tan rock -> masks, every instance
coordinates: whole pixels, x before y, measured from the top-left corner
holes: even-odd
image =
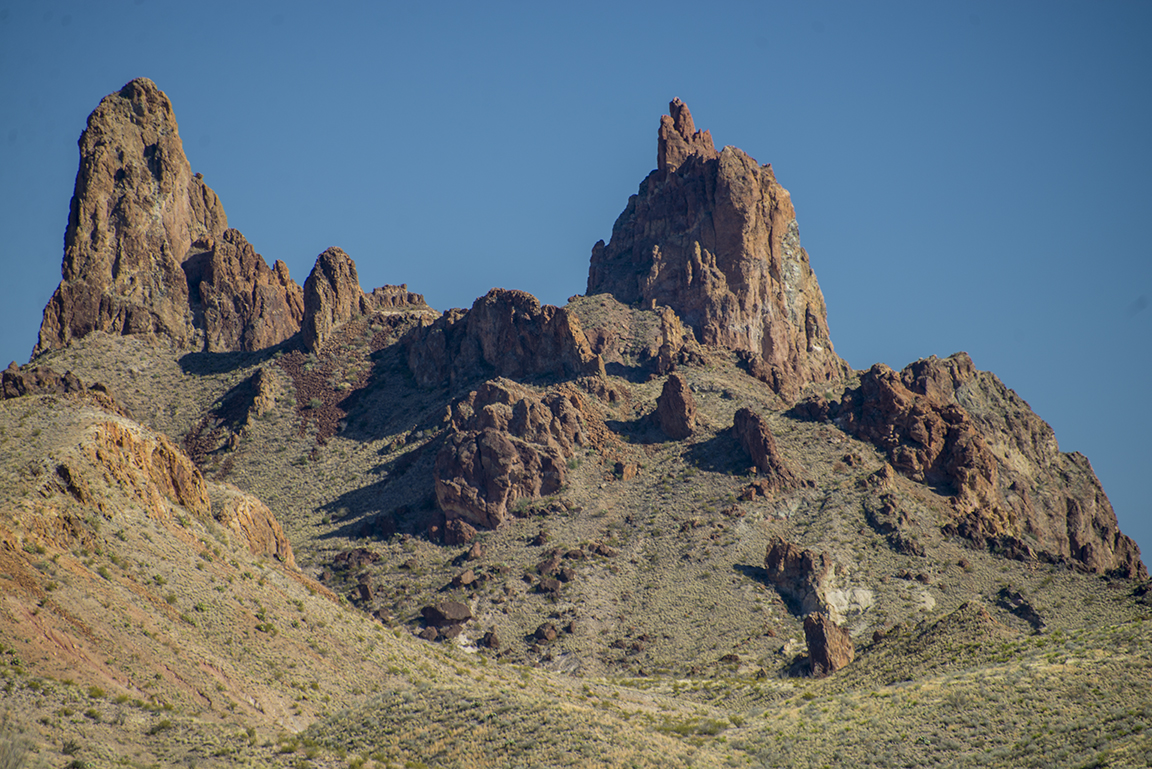
[[[593,248],[586,294],[611,293],[624,304],[669,305],[704,344],[746,352],[763,362],[762,376],[785,398],[794,398],[806,384],[840,378],[850,370],[831,348],[825,303],[805,251],[800,246],[795,214],[788,192],[778,184],[769,165],[761,166],[738,149],[729,146],[716,153],[709,133],[696,131],[688,108],[677,100],[662,120],[659,135],[658,168],[650,174],[615,223],[610,244],[599,243]]]
[[[768,545],[765,558],[767,581],[775,587],[781,595],[793,603],[794,610],[802,616],[816,612],[831,613],[828,598],[829,591],[833,588],[835,565],[830,554],[801,548],[775,534]]]
[[[212,493],[212,501],[216,520],[239,537],[254,555],[273,557],[287,566],[296,568],[293,551],[281,525],[269,508],[256,497],[244,492],[230,484],[212,484],[210,488]]]

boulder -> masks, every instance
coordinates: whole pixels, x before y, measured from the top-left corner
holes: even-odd
[[[672,373],[668,377],[657,400],[656,415],[661,430],[672,440],[684,440],[691,436],[696,427],[697,409],[695,400],[687,383],[679,374]]]
[[[799,486],[801,482],[788,466],[778,449],[772,432],[763,418],[748,408],[741,408],[734,416],[733,431],[739,443],[752,459],[759,473],[770,485],[773,490],[780,491]]]
[[[468,605],[457,601],[444,601],[435,604],[423,607],[421,613],[427,626],[440,628],[451,625],[459,625],[474,618]]]
[[[85,392],[87,389],[79,378],[70,371],[62,375],[45,366],[31,366],[21,369],[15,362],[11,362],[8,368],[0,374],[0,400],[21,397],[28,395],[63,394],[79,392]]]
[[[572,377],[603,373],[603,362],[591,349],[576,316],[563,308],[540,304],[536,298],[526,292],[496,288],[477,300],[469,311],[451,310],[429,325],[415,331],[408,339],[408,363],[417,381],[424,387],[451,386],[480,377],[497,376],[521,379],[537,376]]]
[[[813,613],[804,618],[804,630],[808,649],[811,672],[814,677],[825,677],[850,664],[854,658],[854,647],[848,632],[822,613]]]
[[[612,293],[621,303],[671,307],[703,344],[745,352],[761,362],[763,377],[785,398],[794,398],[806,384],[837,379],[849,373],[849,367],[834,353],[829,336],[826,305],[805,251],[800,245],[798,228],[789,194],[777,181],[770,165],[763,166],[735,147],[716,151],[708,131],[697,131],[687,106],[677,99],[670,104],[670,115],[662,117],[658,135],[657,169],[650,173],[616,221],[609,244],[599,241],[592,250],[586,294]]]

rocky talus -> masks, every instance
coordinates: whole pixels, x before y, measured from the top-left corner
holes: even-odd
[[[715,150],[710,133],[697,131],[687,106],[677,98],[670,105],[671,116],[663,116],[658,133],[657,169],[649,174],[614,225],[609,244],[599,241],[593,248],[587,286],[588,295],[610,293],[626,305],[639,302],[648,307],[668,305],[692,328],[701,343],[748,353],[755,361],[754,372],[785,398],[792,399],[808,384],[841,378],[849,368],[834,352],[828,330],[826,305],[805,251],[800,245],[798,228],[789,193],[777,182],[770,165],[763,166],[735,147]]]

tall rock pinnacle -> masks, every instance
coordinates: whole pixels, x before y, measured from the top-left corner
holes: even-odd
[[[170,99],[151,81],[140,77],[102,100],[89,117],[79,141],[80,163],[66,231],[61,283],[46,307],[34,355],[61,346],[95,331],[165,339],[180,347],[202,343],[212,350],[255,349],[282,341],[298,331],[302,310],[301,292],[280,262],[271,270],[235,230],[230,231],[220,198],[192,171],[184,152]]]
[[[708,131],[697,131],[688,107],[677,98],[662,118],[658,135],[658,168],[647,177],[615,223],[610,243],[598,242],[593,248],[586,294],[611,293],[622,302],[669,306],[694,330],[701,343],[749,353],[763,377],[785,398],[794,398],[806,384],[839,378],[850,369],[834,352],[829,336],[826,305],[805,251],[800,245],[798,229],[789,193],[777,182],[770,165],[761,166],[738,148],[726,147],[717,152]]]

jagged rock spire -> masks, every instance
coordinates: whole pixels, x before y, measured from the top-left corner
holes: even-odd
[[[763,166],[733,146],[716,152],[709,131],[698,131],[686,105],[678,99],[670,103],[670,115],[662,116],[658,136],[658,168],[650,174],[615,223],[610,243],[598,242],[592,251],[587,294],[610,293],[624,303],[671,307],[690,326],[702,343],[747,353],[755,371],[785,398],[794,398],[805,385],[838,378],[850,370],[831,348],[824,297],[802,246],[789,193],[776,180],[770,165]]]

